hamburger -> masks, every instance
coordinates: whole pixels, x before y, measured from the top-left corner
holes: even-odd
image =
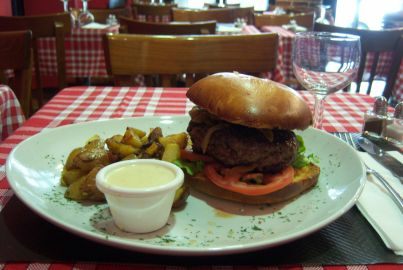
[[[197,170],[188,170],[186,182],[189,186],[203,193],[227,200],[249,204],[276,203],[284,201],[294,197],[315,185],[318,179],[320,168],[304,155],[303,139],[292,131],[296,129],[303,130],[312,124],[312,115],[310,109],[301,97],[292,89],[284,85],[272,81],[238,73],[218,73],[206,77],[198,81],[189,88],[187,96],[195,105],[189,113],[191,118],[187,129],[191,142],[191,150],[181,152],[181,158],[188,168],[190,163],[199,165],[193,167]]]

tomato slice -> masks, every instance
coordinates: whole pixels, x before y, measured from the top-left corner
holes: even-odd
[[[274,192],[283,188],[288,185],[293,181],[294,171],[293,167],[289,166],[279,172],[275,174],[264,174],[264,184],[249,184],[240,181],[241,174],[235,178],[233,174],[228,177],[224,176],[218,173],[217,169],[218,170],[220,166],[216,163],[210,163],[205,165],[204,170],[205,175],[215,184],[220,187],[224,189],[243,194],[248,195],[255,196],[267,194]]]
[[[180,157],[185,160],[192,161],[198,161],[213,162],[214,160],[214,159],[206,155],[195,153],[194,152],[182,149],[181,149],[180,153]]]

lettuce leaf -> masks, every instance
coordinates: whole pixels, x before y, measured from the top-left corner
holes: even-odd
[[[299,135],[296,135],[298,146],[297,155],[295,160],[292,165],[295,168],[301,168],[311,163],[319,163],[319,159],[316,155],[312,154],[307,155],[305,154],[306,148],[304,144],[303,138]]]
[[[189,175],[193,176],[202,171],[204,167],[204,162],[202,161],[187,161],[179,159],[173,162],[173,163],[182,169],[183,171]]]

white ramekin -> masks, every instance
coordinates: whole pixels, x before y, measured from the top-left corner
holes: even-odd
[[[136,159],[117,162],[104,167],[98,173],[96,177],[96,184],[99,190],[104,193],[110,209],[114,222],[121,230],[136,233],[145,233],[157,230],[165,225],[169,217],[173,202],[176,190],[183,184],[184,178],[183,171],[177,166],[169,162],[153,159]],[[119,168],[139,163],[152,164],[158,166],[162,166],[171,170],[175,174],[174,179],[167,183],[156,187],[140,188],[124,188],[110,185],[106,182],[108,173]]]

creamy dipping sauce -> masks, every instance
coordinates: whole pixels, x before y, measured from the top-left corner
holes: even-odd
[[[139,163],[121,167],[110,172],[106,176],[106,183],[112,186],[123,188],[130,188],[137,189],[155,187],[163,185],[168,183],[175,178],[175,173],[170,169],[166,167],[153,164],[145,164]]]

